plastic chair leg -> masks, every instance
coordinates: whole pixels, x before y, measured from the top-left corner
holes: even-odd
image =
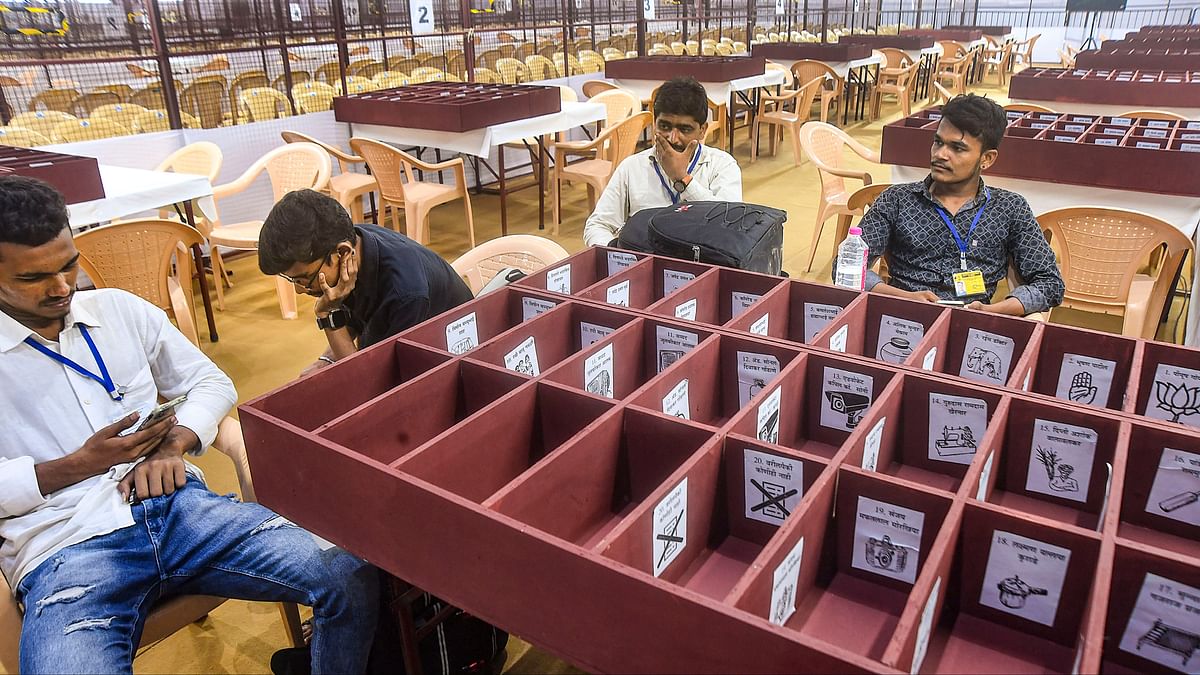
[[[277,276],[275,279],[276,283],[276,289],[282,316],[284,319],[291,320],[296,319],[298,315],[297,300],[293,285],[282,278]]]

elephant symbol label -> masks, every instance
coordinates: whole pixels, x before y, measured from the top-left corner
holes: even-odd
[[[975,346],[968,355],[965,363],[966,369],[975,374],[997,381],[1002,381],[1004,369],[1002,361],[997,353]]]

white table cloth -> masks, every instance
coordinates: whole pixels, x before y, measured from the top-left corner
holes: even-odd
[[[883,63],[884,59],[878,55],[873,54],[870,56],[846,62],[821,61],[832,68],[843,80],[846,79],[850,71],[859,68]],[[785,66],[789,71],[797,60],[781,59],[776,59],[772,58],[767,60]]]
[[[552,134],[601,120],[606,119],[606,108],[602,103],[563,102],[561,112],[508,122],[486,128],[459,132],[450,132],[379,125],[351,124],[351,136],[361,136],[404,146],[431,147],[485,158],[489,156],[491,148],[526,138]]]
[[[1177,196],[1045,182],[994,176],[985,176],[986,183],[1019,193],[1028,201],[1035,215],[1059,208],[1087,205],[1128,209],[1150,214],[1172,224],[1200,246],[1200,197]],[[1196,274],[1191,282],[1191,293],[1185,325],[1184,344],[1200,347],[1200,284],[1200,274]],[[928,169],[906,166],[892,166],[892,183],[903,183],[921,181],[928,175]]]
[[[103,222],[191,200],[197,200],[197,206],[204,216],[211,219],[216,217],[216,208],[213,196],[213,188],[206,176],[101,165],[99,169],[105,192],[105,198],[68,205],[69,221],[73,231],[85,226]]]
[[[715,104],[724,104],[728,102],[732,93],[738,91],[744,91],[762,87],[782,85],[789,79],[789,73],[771,70],[762,74],[725,82],[701,82],[710,100]],[[613,83],[620,87],[628,90],[643,100],[648,99],[654,90],[662,84],[662,80],[618,79],[610,79]]]

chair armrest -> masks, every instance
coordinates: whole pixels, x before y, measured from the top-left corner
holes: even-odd
[[[604,144],[620,125],[614,124],[603,131],[592,140],[586,141],[558,142],[554,146],[555,163],[564,160],[569,155],[588,155],[592,153],[597,153],[602,149]]]
[[[873,183],[873,176],[869,172],[835,168],[822,165],[821,170],[840,177],[861,180],[865,186]]]
[[[882,162],[879,152],[862,144],[852,137],[846,136],[847,143],[856,154],[865,159],[877,164]]]
[[[233,461],[238,479],[243,501],[250,502],[256,501],[256,496],[253,488],[248,460],[242,431],[238,420],[227,416],[219,423],[217,435],[213,442],[212,447],[228,457]]]
[[[460,166],[464,163],[462,158],[458,157],[435,164],[424,162],[414,157],[411,161],[415,167],[423,171],[434,172],[441,172],[452,168],[456,166]]]
[[[250,187],[261,172],[263,165],[259,162],[257,162],[247,169],[243,174],[233,181],[213,187],[213,196],[216,201],[239,193],[244,191]]]

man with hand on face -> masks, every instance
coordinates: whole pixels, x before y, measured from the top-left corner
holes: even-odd
[[[583,241],[589,246],[610,244],[633,214],[645,209],[664,207],[684,201],[742,201],[741,171],[735,159],[720,149],[703,145],[708,117],[708,100],[704,88],[692,77],[670,79],[659,88],[653,106],[654,143],[651,148],[626,158],[616,169],[585,224]]]
[[[313,672],[363,672],[378,613],[377,570],[339,549],[321,550],[312,536],[258,504],[242,503],[209,492],[198,469],[182,459],[209,446],[237,397],[231,380],[169,322],[164,312],[133,294],[114,289],[75,292],[79,255],[73,241],[63,197],[46,183],[23,177],[0,177],[0,429],[0,568],[25,611],[20,642],[21,673],[130,672],[146,616],[159,599],[188,594],[298,603],[314,607]],[[162,397],[170,399],[188,396],[170,415],[139,430],[139,411]]]
[[[264,274],[281,276],[295,285],[297,291],[317,298],[315,309],[318,327],[324,331],[331,349],[320,360],[331,363],[474,298],[462,278],[437,253],[392,230],[373,225],[354,225],[346,212],[335,199],[311,190],[289,192],[276,204],[265,221],[259,239],[259,267]]]
[[[860,222],[871,263],[885,255],[891,280],[886,285],[876,273],[867,271],[866,290],[931,302],[948,301],[961,302],[971,309],[1017,316],[1047,311],[1063,301],[1064,286],[1054,255],[1026,200],[1016,193],[983,184],[980,173],[995,163],[1007,121],[1004,109],[989,99],[971,94],[957,96],[945,104],[931,149],[931,174],[922,182],[894,186],[882,193]],[[1022,282],[1001,303],[989,304],[998,282],[1006,277],[1010,260]]]

